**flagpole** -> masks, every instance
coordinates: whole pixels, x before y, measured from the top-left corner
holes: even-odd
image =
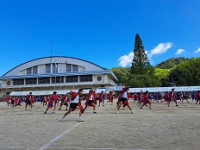
[[[62,67],[61,63],[62,65],[62,60],[61,59],[62,59],[60,55],[60,80],[61,82],[61,77],[62,79],[61,74],[61,65]],[[62,84],[60,81],[60,89],[61,91],[61,84]],[[63,79],[63,84],[65,80],[64,81],[64,76]]]

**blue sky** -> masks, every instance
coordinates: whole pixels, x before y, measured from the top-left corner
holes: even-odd
[[[50,41],[52,41],[53,55],[59,56],[60,55],[82,58],[95,63],[101,66],[108,68],[116,67],[121,65],[125,66],[129,65],[133,56],[130,52],[133,50],[135,34],[138,33],[142,39],[151,61],[154,65],[171,57],[196,57],[200,56],[199,51],[193,52],[200,47],[200,1],[196,0],[132,0],[58,0],[55,1],[51,0],[1,0],[0,5],[0,69],[0,75],[6,72],[13,67],[31,59],[47,56],[50,56]],[[179,54],[175,53],[179,50]]]

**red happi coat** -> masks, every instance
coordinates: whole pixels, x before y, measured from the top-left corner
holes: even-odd
[[[10,95],[9,97],[8,95],[4,100],[7,102],[11,99]]]
[[[94,104],[97,104],[97,95],[98,94],[94,93],[93,92]]]
[[[171,91],[169,94],[169,100],[173,100],[171,99],[176,100],[177,95],[176,94],[174,91],[173,94],[174,92],[173,96]]]
[[[166,99],[164,100],[169,100],[170,98],[169,93],[170,92],[166,93],[164,98]]]
[[[62,99],[62,103],[65,105],[69,105],[68,104],[70,101],[69,95],[65,94],[67,95],[64,95]]]
[[[102,93],[100,93],[99,97],[99,101],[102,102],[104,94]]]
[[[77,95],[77,93],[76,92],[70,92],[70,94],[73,101],[76,97]]]
[[[93,90],[90,90],[87,98],[86,102],[87,104],[93,94]],[[94,100],[94,95],[93,97],[93,102]]]
[[[109,101],[112,102],[113,102],[113,94],[114,93],[110,92],[109,97]]]
[[[200,100],[200,93],[197,93],[196,96],[196,100]]]
[[[29,100],[31,96],[31,103],[33,103],[35,99],[34,95],[27,95],[26,100],[26,101],[30,101]]]
[[[147,103],[149,95],[150,94],[144,94],[143,97],[142,101],[144,102],[142,103]]]
[[[46,99],[44,99],[46,103],[47,102],[48,103],[50,99],[49,96],[45,96],[44,98]]]
[[[49,105],[50,103],[52,106],[52,104],[57,102],[58,97],[57,94],[53,94],[55,95],[52,95],[49,101]]]

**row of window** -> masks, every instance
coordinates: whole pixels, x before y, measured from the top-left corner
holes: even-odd
[[[38,74],[38,66],[35,66],[27,69],[27,73],[28,75],[33,74]]]
[[[48,74],[52,72],[53,73],[58,73],[58,64],[54,63],[54,64],[46,64],[46,74]],[[76,65],[66,64],[66,72],[78,72],[78,65]],[[38,66],[33,66],[35,67],[31,67],[27,69],[27,73],[28,75],[33,74],[38,74]],[[51,67],[53,70],[51,72]],[[52,67],[50,66],[52,65]]]
[[[50,79],[51,81],[51,83],[64,83],[64,78],[65,78],[65,83],[73,83],[78,82],[78,76],[68,76],[68,77],[55,77],[49,78],[51,77],[38,78],[38,84],[50,84]],[[13,85],[24,85],[24,80],[26,85],[30,85],[37,84],[37,78],[26,78],[28,79],[23,80],[25,79],[13,79]],[[82,75],[84,76],[80,76],[80,82],[92,82],[93,80],[92,75]]]

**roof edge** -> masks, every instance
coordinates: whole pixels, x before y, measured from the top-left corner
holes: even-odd
[[[42,59],[52,58],[59,57],[68,58],[75,59],[87,62],[101,68],[101,69],[106,70],[106,69],[96,64],[86,60],[79,58],[74,57],[60,56],[49,56],[47,57],[42,57],[30,60],[24,63],[20,64],[8,71],[4,74],[1,76],[4,76],[18,67],[28,63],[34,61]]]

